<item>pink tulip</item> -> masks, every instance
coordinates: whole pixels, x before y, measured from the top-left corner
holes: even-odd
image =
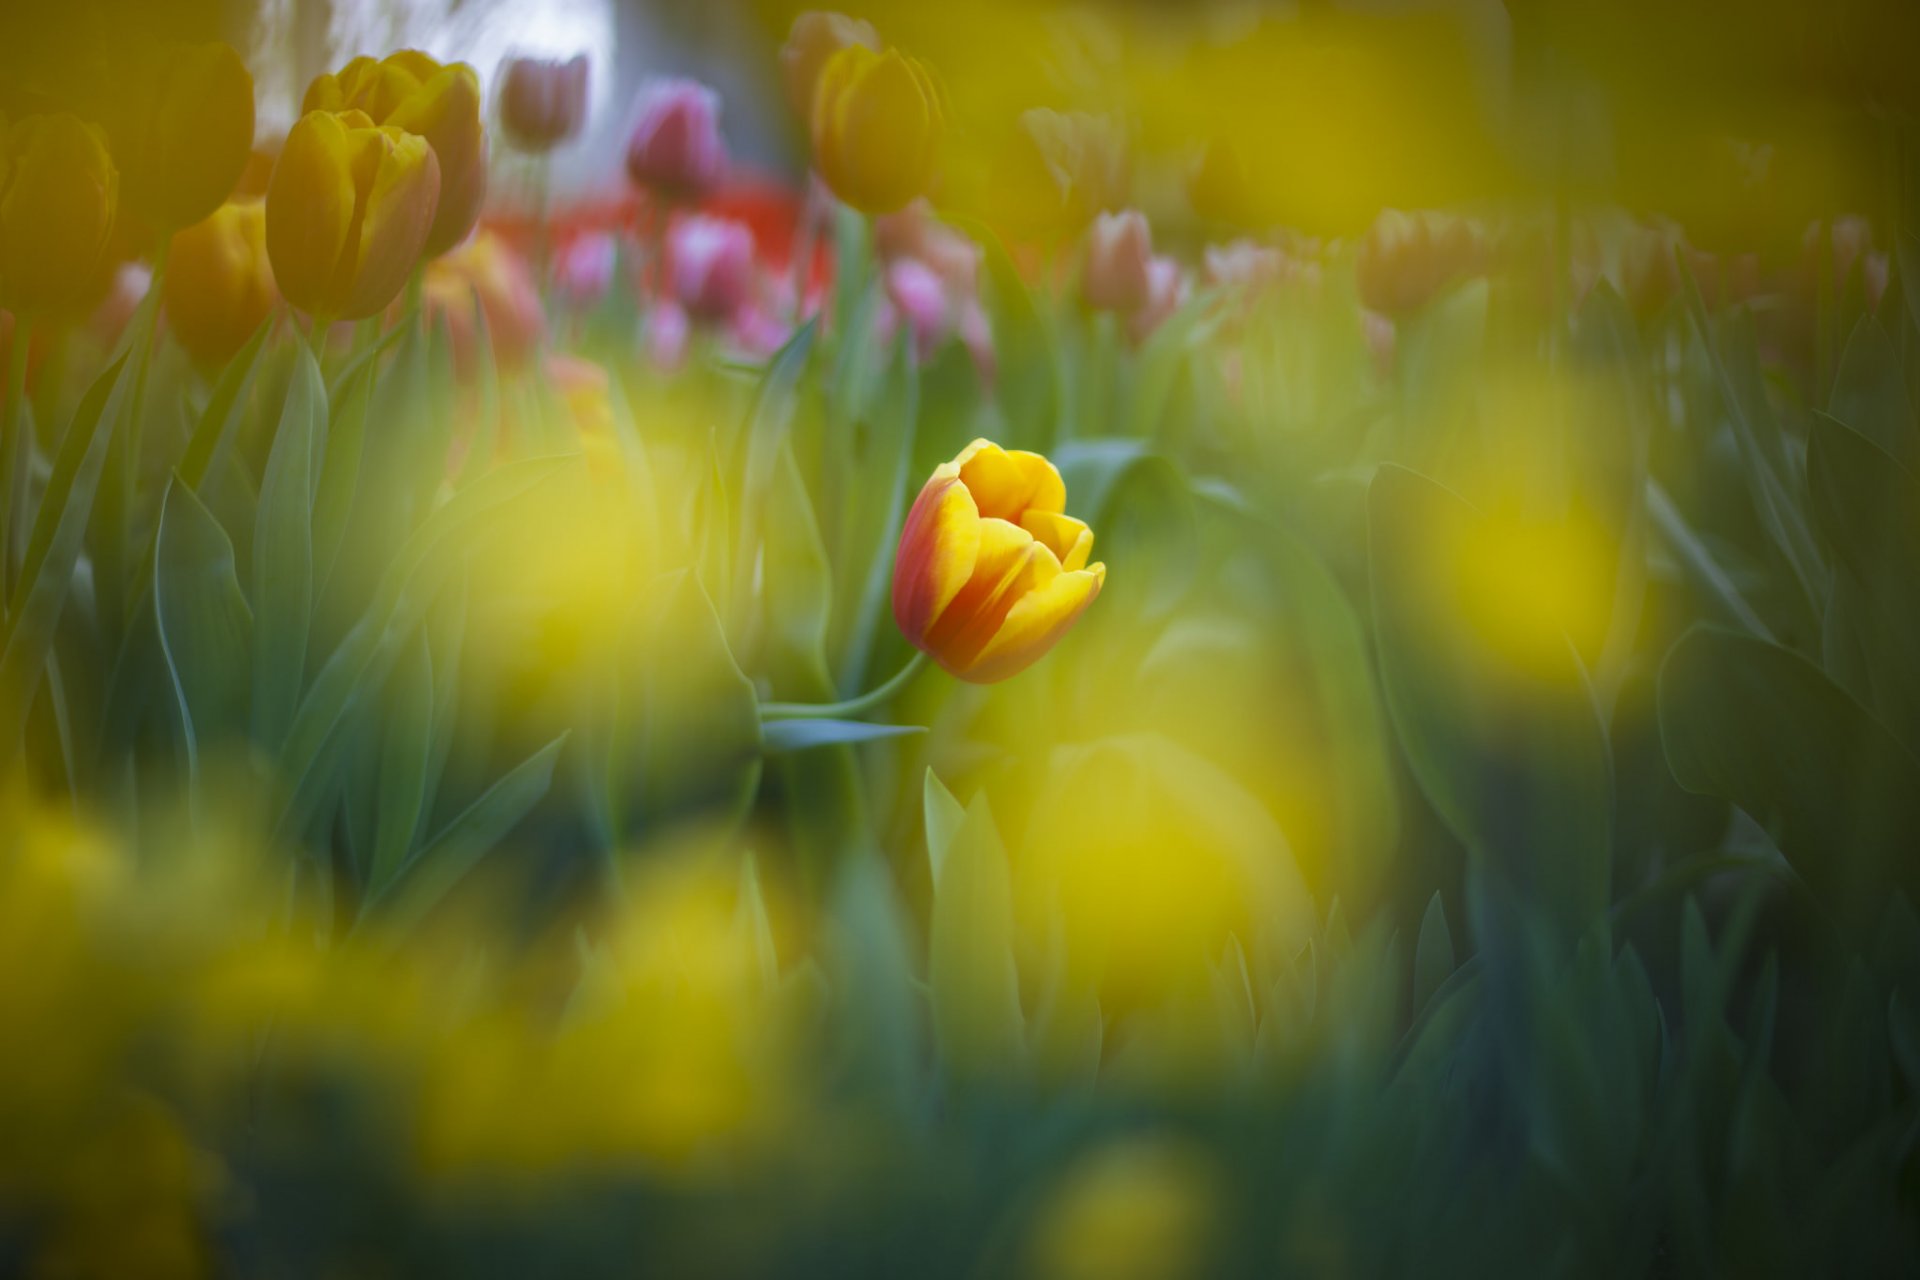
[[[755,247],[751,231],[744,223],[703,215],[693,215],[677,220],[669,230],[667,250],[671,291],[676,301],[698,320],[727,320],[748,301],[754,287]]]
[[[776,312],[753,302],[749,302],[738,309],[731,318],[729,326],[729,337],[732,344],[739,352],[756,359],[769,357],[785,345],[794,331]]]
[[[689,343],[690,323],[686,311],[676,303],[669,300],[658,303],[648,312],[642,336],[643,347],[650,362],[661,372],[674,372],[684,363]]]
[[[589,232],[575,238],[560,251],[554,265],[554,281],[557,291],[576,306],[589,307],[601,301],[611,289],[618,259],[618,242],[613,234],[606,232]]]
[[[729,161],[719,126],[720,99],[714,91],[692,80],[668,79],[651,82],[640,93],[640,117],[632,133],[627,153],[627,170],[634,183],[679,198],[693,198],[712,188],[724,175]]]
[[[944,282],[933,269],[917,259],[902,257],[885,269],[885,293],[897,315],[905,320],[912,338],[914,355],[917,361],[925,362],[952,332],[954,319]]]
[[[1178,262],[1171,257],[1156,256],[1149,261],[1147,269],[1148,281],[1146,301],[1127,316],[1129,337],[1137,345],[1143,343],[1178,309],[1188,296],[1188,282]]]
[[[1150,228],[1143,214],[1132,210],[1120,213],[1099,215],[1088,232],[1082,282],[1082,297],[1090,308],[1118,312],[1133,312],[1150,302],[1149,266],[1153,256]]]
[[[499,107],[503,131],[516,148],[529,153],[544,153],[577,135],[584,123],[587,108],[589,63],[584,53],[565,61],[520,57],[511,58],[503,65]]]
[[[954,291],[971,294],[975,291],[981,251],[977,244],[939,219],[923,197],[896,212],[874,218],[875,245],[880,255],[889,262],[902,258],[916,259],[932,269]]]

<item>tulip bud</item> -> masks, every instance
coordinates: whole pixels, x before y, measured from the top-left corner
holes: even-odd
[[[784,87],[790,106],[803,122],[811,120],[813,97],[822,69],[835,54],[851,44],[878,50],[878,35],[870,23],[837,13],[807,10],[796,17],[779,55]]]
[[[232,47],[218,42],[199,45],[166,44],[134,70],[127,91],[112,106],[114,153],[121,169],[125,206],[164,233],[204,221],[233,194],[250,158],[255,122],[254,84],[246,67]]]
[[[0,116],[0,303],[27,314],[67,311],[91,301],[101,260],[116,218],[119,178],[103,133],[68,113],[30,116],[8,125]]]
[[[272,175],[266,205],[266,240],[276,284],[287,301],[319,320],[358,320],[379,312],[396,297],[419,260],[434,221],[441,180],[435,151],[424,139],[391,126],[377,128],[365,114],[355,110],[339,113],[309,111],[290,131]]]
[[[932,267],[916,259],[902,257],[886,267],[884,281],[886,297],[897,315],[905,320],[912,340],[915,360],[925,363],[953,331],[955,319],[944,282]]]
[[[1064,514],[1065,485],[1051,462],[1036,453],[1006,450],[981,438],[934,471],[907,516],[897,553],[892,592],[894,616],[905,637],[957,678],[986,684],[1012,677],[1044,655],[1100,592],[1105,576],[1104,563],[1087,564],[1094,538],[1085,523]]]
[[[619,248],[617,239],[608,232],[587,232],[572,239],[556,254],[553,271],[553,283],[557,291],[574,306],[589,307],[600,302],[611,291],[619,261]]]
[[[816,170],[838,198],[862,212],[879,214],[899,209],[931,186],[945,134],[946,107],[931,74],[921,63],[892,49],[882,54],[855,43],[836,52],[822,69],[814,97],[811,127]]]
[[[487,150],[477,75],[464,63],[441,64],[424,53],[407,49],[379,61],[365,57],[354,59],[336,75],[321,75],[308,87],[302,111],[362,111],[374,126],[389,126],[424,139],[435,157],[439,176],[438,199],[423,253],[435,258],[464,240],[477,221],[487,186]]]
[[[1093,309],[1128,313],[1146,304],[1149,296],[1149,265],[1153,256],[1150,228],[1143,214],[1130,210],[1118,214],[1100,214],[1088,234],[1081,287],[1084,301]]]
[[[258,200],[224,204],[205,219],[175,234],[163,290],[168,326],[183,348],[205,369],[222,367],[269,316],[278,299],[267,254],[265,206]]]
[[[508,60],[503,69],[499,105],[502,128],[513,145],[525,152],[544,153],[579,134],[585,119],[588,97],[589,61],[583,53],[565,61],[517,57]]]
[[[640,116],[631,136],[626,159],[628,174],[636,184],[679,198],[695,198],[720,182],[728,166],[728,155],[719,127],[720,98],[710,88],[690,80],[672,79],[652,82],[641,90]]]
[[[747,301],[753,289],[755,264],[753,236],[744,223],[696,214],[676,221],[668,235],[669,277],[674,298],[696,319],[719,320],[728,318]]]
[[[1418,310],[1449,285],[1484,267],[1485,248],[1471,223],[1455,215],[1429,212],[1411,214],[1391,209],[1382,211],[1360,243],[1356,267],[1356,283],[1362,305],[1391,317],[1403,317]]]

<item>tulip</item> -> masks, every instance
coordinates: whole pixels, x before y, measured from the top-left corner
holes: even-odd
[[[979,245],[938,218],[926,200],[920,198],[896,212],[877,217],[874,221],[874,237],[876,252],[889,263],[904,259],[915,259],[938,275],[950,290],[968,295],[976,292],[979,263],[982,255]]]
[[[66,113],[26,117],[10,125],[0,116],[0,303],[26,315],[73,310],[91,300],[116,213],[119,178],[102,131]]]
[[[685,200],[701,195],[722,180],[728,166],[728,155],[719,126],[720,101],[716,92],[692,80],[670,79],[652,82],[640,91],[640,116],[631,136],[626,159],[628,174],[636,184]]]
[[[317,320],[358,320],[378,313],[397,296],[420,258],[434,223],[441,178],[435,151],[424,139],[393,126],[376,127],[365,113],[313,111],[302,117],[289,133],[270,182],[266,206],[266,240],[275,280],[284,298]]]
[[[695,319],[720,320],[730,317],[749,299],[754,284],[754,241],[750,229],[738,221],[695,214],[675,222],[668,235],[669,278],[674,299]]]
[[[259,200],[226,203],[207,218],[176,233],[162,290],[169,328],[189,355],[205,369],[223,366],[267,318],[278,300],[266,247],[266,209]]]
[[[784,88],[790,105],[802,121],[810,121],[814,94],[822,69],[833,56],[850,45],[860,45],[870,49],[879,49],[878,37],[871,23],[833,12],[805,11],[796,17],[779,55]]]
[[[1456,215],[1430,212],[1411,214],[1389,209],[1381,213],[1360,243],[1356,265],[1356,282],[1362,306],[1392,317],[1403,317],[1417,311],[1451,283],[1483,268],[1486,251],[1473,224]]]
[[[619,259],[619,246],[615,236],[606,232],[587,232],[572,239],[556,255],[553,272],[553,283],[558,292],[575,306],[587,307],[599,303],[611,291]]]
[[[898,210],[931,186],[946,129],[946,108],[932,74],[919,62],[891,48],[883,54],[856,43],[837,51],[822,68],[814,97],[811,126],[816,169],[829,188],[845,203],[863,212],[877,214]]]
[[[924,364],[954,330],[956,319],[943,280],[930,266],[914,258],[900,258],[886,268],[884,279],[886,299],[898,317],[905,320],[912,341],[914,358]]]
[[[1092,309],[1130,313],[1146,304],[1149,297],[1149,266],[1153,256],[1150,228],[1143,214],[1130,210],[1118,214],[1099,214],[1088,235],[1081,287],[1084,301]]]
[[[1046,654],[1100,592],[1105,576],[1104,563],[1087,564],[1094,537],[1085,523],[1064,514],[1065,486],[1053,464],[1036,453],[1006,450],[981,438],[933,472],[907,516],[897,553],[892,594],[895,619],[907,639],[957,678],[981,684],[1010,678]]]
[[[378,61],[365,57],[353,59],[336,75],[321,75],[307,88],[303,112],[359,110],[375,125],[392,127],[424,139],[435,157],[439,176],[437,204],[423,253],[435,258],[461,242],[477,222],[486,191],[487,151],[478,78],[472,68],[464,63],[443,64],[418,51],[405,50]]]
[[[463,379],[474,374],[479,359],[489,355],[504,374],[522,367],[546,337],[546,319],[535,280],[525,260],[494,232],[483,229],[463,245],[428,265],[423,284],[424,302],[431,317],[447,322],[455,373]],[[485,319],[490,351],[478,350],[474,311],[476,302]]]
[[[114,154],[120,166],[126,206],[163,233],[202,223],[234,193],[250,159],[255,125],[254,84],[246,67],[232,47],[217,42],[199,45],[167,44],[141,63],[129,79],[129,90],[112,104]]]
[[[1148,283],[1147,300],[1127,316],[1129,338],[1136,345],[1144,343],[1188,298],[1188,281],[1178,262],[1170,257],[1160,256],[1152,259],[1148,265]]]
[[[541,154],[578,135],[584,123],[588,99],[589,61],[583,53],[565,61],[518,57],[509,59],[503,69],[499,105],[502,128],[510,141],[522,151]]]

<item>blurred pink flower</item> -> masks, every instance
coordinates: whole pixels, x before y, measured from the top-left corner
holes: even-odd
[[[626,159],[628,173],[635,183],[664,194],[682,198],[698,197],[720,181],[728,168],[727,150],[719,128],[720,99],[712,89],[689,79],[666,79],[649,82],[639,93],[640,114],[630,139]]]
[[[578,134],[584,123],[587,105],[589,63],[585,53],[564,61],[523,57],[509,58],[503,66],[499,105],[502,129],[510,142],[522,152],[543,153]]]
[[[1150,228],[1143,213],[1130,209],[1120,213],[1099,215],[1088,232],[1081,287],[1084,301],[1093,309],[1120,312],[1135,312],[1151,303],[1150,263],[1154,260]]]
[[[1154,256],[1147,267],[1148,283],[1146,301],[1127,316],[1128,335],[1136,345],[1143,343],[1174,313],[1187,298],[1189,291],[1188,281],[1178,261],[1168,256]]]
[[[647,315],[642,335],[643,346],[649,362],[662,372],[672,372],[682,365],[686,357],[690,334],[690,320],[685,310],[672,300],[663,300],[654,305]]]
[[[1286,276],[1289,264],[1286,255],[1278,248],[1246,239],[1238,239],[1224,245],[1208,245],[1203,254],[1205,275],[1211,285],[1237,288],[1258,289],[1278,282]]]
[[[561,249],[554,264],[554,284],[558,292],[575,306],[588,307],[600,302],[611,289],[618,260],[618,241],[611,232],[591,231],[574,238]]]
[[[905,319],[911,334],[915,359],[924,363],[953,332],[955,319],[945,283],[933,268],[916,258],[902,256],[886,268],[884,283],[887,298],[898,316]]]
[[[889,262],[903,258],[917,259],[938,274],[951,288],[970,294],[975,291],[981,250],[973,241],[938,218],[927,201],[922,197],[896,212],[874,218],[875,248]]]
[[[751,230],[744,223],[702,215],[691,215],[677,220],[668,231],[667,252],[670,290],[674,299],[696,319],[720,321],[730,319],[751,297],[756,273],[755,244]]]
[[[733,313],[729,326],[729,336],[733,346],[743,354],[755,358],[764,358],[779,350],[791,337],[793,330],[775,311],[753,302],[748,302]]]

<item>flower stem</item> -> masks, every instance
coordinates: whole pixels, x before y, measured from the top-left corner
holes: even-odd
[[[899,693],[924,667],[927,658],[924,653],[916,652],[900,671],[887,681],[866,693],[844,701],[820,704],[800,703],[762,703],[760,710],[762,720],[801,719],[834,719],[858,716],[886,703]]]

